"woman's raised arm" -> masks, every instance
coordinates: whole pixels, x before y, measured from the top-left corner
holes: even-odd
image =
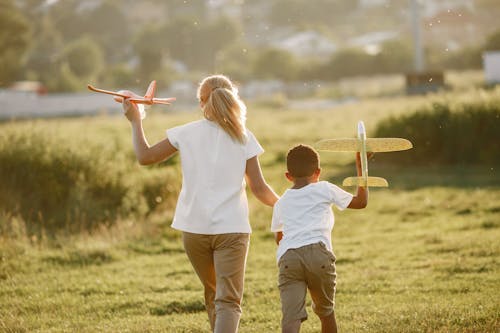
[[[170,142],[167,137],[154,145],[150,146],[145,136],[140,115],[136,105],[135,105],[126,99],[123,102],[123,107],[127,118],[130,122],[132,127],[132,137],[134,149],[138,162],[142,165],[149,165],[163,161],[171,157],[177,150]]]

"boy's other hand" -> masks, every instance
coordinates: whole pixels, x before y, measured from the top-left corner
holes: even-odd
[[[283,236],[283,234],[280,230],[280,232],[275,232],[275,240],[277,245],[279,245],[280,242]]]
[[[360,152],[356,152],[356,163],[359,164],[361,163],[361,155],[360,157],[361,153]],[[369,160],[373,158],[375,154],[374,152],[367,152],[367,160]]]

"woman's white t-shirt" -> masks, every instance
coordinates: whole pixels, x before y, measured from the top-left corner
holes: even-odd
[[[350,203],[353,197],[351,193],[347,192],[335,185],[325,181],[312,183],[299,189],[288,189],[276,203],[273,209],[273,213],[271,231],[275,232],[282,231],[283,237],[280,242],[277,251],[277,261],[289,249],[298,248],[307,245],[319,242],[323,242],[330,251],[332,251],[331,238],[331,234],[334,224],[334,216],[330,205],[335,204],[340,210],[344,210]]]
[[[233,139],[215,122],[204,119],[166,130],[167,137],[172,145],[179,150],[182,172],[182,188],[178,199],[172,227],[182,231],[200,234],[251,233],[248,215],[248,205],[246,191],[245,173],[247,160],[260,154],[264,151],[253,134],[247,129],[247,142],[243,144]]]

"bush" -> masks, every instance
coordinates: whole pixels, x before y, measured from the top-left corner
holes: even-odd
[[[91,231],[101,225],[109,226],[121,218],[138,218],[155,209],[176,187],[165,188],[167,184],[178,184],[173,175],[167,172],[161,172],[142,168],[137,170],[135,161],[125,159],[124,154],[117,155],[116,150],[96,145],[81,146],[77,145],[72,146],[46,133],[38,132],[11,132],[0,134],[0,211],[6,216],[19,216],[25,222],[27,235],[51,235],[59,231],[72,232]],[[0,226],[0,231],[6,232],[9,228],[9,222],[5,219]]]
[[[421,109],[411,114],[402,116],[398,118],[392,117],[378,123],[375,133],[376,137],[401,137],[409,139],[413,143],[414,147],[410,152],[385,154],[383,160],[409,165],[500,165],[500,154],[498,154],[500,146],[500,107],[498,103],[484,103],[464,103],[457,106],[456,110],[446,103],[436,103],[430,107]]]

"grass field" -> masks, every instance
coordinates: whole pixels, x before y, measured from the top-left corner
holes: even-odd
[[[368,208],[360,211],[335,211],[336,223],[333,234],[333,244],[337,259],[337,280],[336,313],[340,332],[500,332],[500,179],[496,166],[409,168],[382,165],[377,155],[370,166],[371,175],[385,176],[391,185],[389,189],[371,189]],[[125,219],[91,234],[76,234],[57,237],[49,242],[23,237],[22,221],[4,213],[0,221],[20,230],[16,235],[4,234],[0,244],[0,332],[208,332],[209,326],[203,303],[202,288],[183,251],[179,233],[169,227],[173,213],[173,202],[167,200],[161,211],[141,220]],[[282,111],[249,109],[248,124],[266,150],[261,157],[262,168],[269,183],[281,194],[288,185],[283,176],[286,150],[298,142],[312,144],[322,138],[353,136],[357,120],[364,119],[369,134],[378,120],[391,115],[400,114],[437,100],[457,101],[467,98],[484,98],[485,91],[474,91],[467,94],[369,100],[325,111],[303,112],[299,110]],[[244,300],[240,332],[279,332],[280,310],[273,235],[268,232],[272,210],[260,204],[250,194],[251,222],[254,230],[248,259]],[[123,154],[133,159],[128,124],[124,118],[104,117],[43,120],[0,124],[0,131],[39,131],[53,135],[59,140],[83,147],[95,144],[110,153],[110,160],[123,160],[113,155]],[[153,111],[144,124],[151,143],[163,137],[164,129],[200,117],[197,113],[157,114]],[[353,158],[350,154],[321,153],[324,178],[339,184],[343,177],[354,173]],[[304,323],[302,332],[319,332],[319,321],[309,308],[310,318]],[[143,167],[133,165],[133,172],[145,172]],[[178,165],[163,168],[177,172]]]

